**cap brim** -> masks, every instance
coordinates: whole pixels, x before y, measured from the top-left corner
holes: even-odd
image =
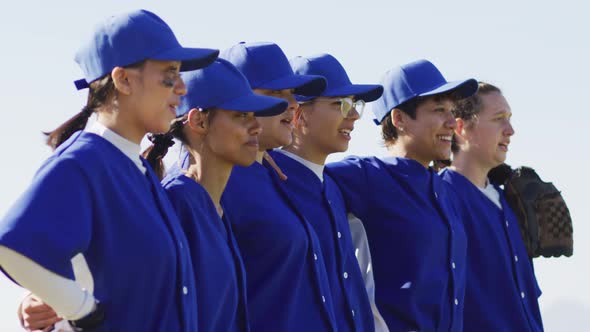
[[[344,87],[340,87],[332,90],[328,89],[328,90],[321,94],[321,96],[329,97],[348,96],[353,96],[357,100],[362,100],[366,102],[371,102],[376,100],[380,98],[383,93],[383,88],[381,85],[361,84],[352,84]],[[295,95],[297,102],[305,102],[313,99],[317,96],[307,96]]]
[[[473,95],[477,92],[478,86],[477,80],[473,79],[469,79],[462,81],[457,81],[449,82],[433,90],[420,94],[418,95],[422,97],[435,95],[455,91],[459,94],[459,98],[463,99],[469,97]]]
[[[299,75],[293,74],[268,82],[257,87],[263,89],[273,90],[294,89],[296,94],[306,96],[318,96],[326,89],[326,82],[324,77],[316,75]]]
[[[286,100],[278,98],[260,95],[252,93],[242,97],[240,97],[217,106],[219,108],[241,112],[254,112],[256,117],[274,116],[282,113],[288,108],[288,103]]]
[[[149,59],[167,61],[182,61],[180,71],[190,71],[203,68],[213,63],[217,58],[219,54],[219,50],[214,49],[194,48],[184,48],[181,47],[169,50],[150,57]]]
[[[366,102],[371,102],[376,100],[380,98],[383,93],[383,88],[381,85],[365,84],[353,84],[337,88],[332,90],[326,91],[321,96],[333,97],[340,96],[354,96],[356,100],[362,100]]]

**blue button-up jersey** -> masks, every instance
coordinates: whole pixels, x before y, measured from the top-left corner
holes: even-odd
[[[342,195],[337,185],[329,175],[325,174],[323,183],[311,170],[301,163],[282,153],[270,151],[271,156],[288,178],[283,184],[286,190],[297,206],[314,228],[320,240],[328,274],[332,294],[334,301],[335,316],[339,331],[374,331],[374,324],[370,305],[361,272],[354,253],[354,249],[348,223],[347,213]]]
[[[95,297],[105,307],[105,321],[100,330],[145,331],[195,331],[197,327],[197,305],[193,271],[187,241],[166,194],[147,162],[143,161],[148,173],[143,175],[134,163],[116,147],[100,136],[80,131],[63,143],[38,171],[31,186],[12,207],[0,223],[0,244],[19,252],[47,269],[67,278],[75,279],[70,260],[79,253],[83,254],[93,276]]]
[[[462,331],[465,273],[466,239],[463,227],[450,200],[447,185],[435,172],[410,159],[398,158],[351,157],[340,162],[328,164],[327,170],[341,188],[348,210],[361,219],[365,227],[370,245],[375,282],[376,304],[391,331]]]
[[[252,331],[333,331],[335,328],[332,299],[320,243],[313,228],[281,188],[280,180],[273,171],[258,163],[254,163],[251,167],[234,167],[222,199],[222,205],[228,219],[232,224],[246,270],[247,282],[248,309]]]
[[[199,183],[177,171],[168,175],[162,183],[179,218],[189,243],[195,275],[197,293],[199,325],[199,331],[249,331],[249,326],[247,321],[246,302],[246,289],[245,274],[240,253],[230,225],[227,221],[220,218],[214,204],[206,190]]]
[[[469,242],[467,257],[467,278],[465,296],[464,327],[466,331],[542,331],[543,327],[539,308],[538,299],[541,293],[535,277],[532,262],[529,258],[520,233],[518,221],[512,210],[507,204],[502,190],[496,188],[500,194],[501,210],[470,181],[458,172],[446,169],[441,174],[444,180],[451,184]]]

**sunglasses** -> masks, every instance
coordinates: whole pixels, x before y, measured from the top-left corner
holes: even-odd
[[[354,109],[358,114],[361,118],[365,107],[365,102],[362,100],[355,100],[351,97],[347,97],[335,99],[331,99],[319,97],[312,100],[298,103],[301,105],[308,104],[318,101],[326,101],[332,103],[339,103],[339,107],[342,115],[345,118],[349,118],[350,112]]]

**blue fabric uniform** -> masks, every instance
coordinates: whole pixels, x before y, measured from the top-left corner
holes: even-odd
[[[319,240],[311,225],[298,211],[284,191],[280,190],[279,179],[273,171],[256,162],[251,167],[235,167],[222,198],[222,205],[226,215],[232,224],[244,263],[247,276],[247,289],[249,317],[252,331],[335,331],[332,299]]]
[[[31,186],[20,198],[0,223],[0,244],[21,253],[47,269],[67,278],[75,279],[70,260],[80,252],[84,255],[94,279],[94,296],[104,304],[106,313],[104,325],[100,330],[140,331],[197,331],[197,304],[193,270],[187,241],[165,192],[147,162],[143,161],[148,173],[143,175],[136,165],[116,147],[101,137],[90,133],[78,132],[60,146],[38,171]]]
[[[496,187],[500,194],[501,210],[471,182],[460,173],[446,169],[441,174],[444,180],[451,184],[465,228],[469,243],[467,258],[467,276],[465,298],[464,327],[466,331],[542,331],[543,327],[537,298],[541,295],[535,276],[532,263],[524,246],[515,214],[507,204],[502,190]]]
[[[197,294],[199,320],[198,325],[199,331],[249,331],[246,308],[246,286],[242,260],[230,224],[219,217],[214,204],[206,190],[202,186],[192,179],[187,177],[177,168],[175,173],[169,174],[162,183],[179,218],[189,243],[195,275]]]
[[[349,228],[346,208],[340,190],[331,177],[325,174],[323,183],[313,171],[299,162],[282,153],[272,151],[268,152],[288,178],[283,184],[286,190],[296,205],[313,227],[320,240],[328,274],[334,306],[336,321],[338,325],[338,331],[375,331],[371,308],[360,269],[354,253],[354,248]]]
[[[463,303],[465,280],[466,239],[463,227],[449,198],[447,184],[433,171],[410,159],[398,158],[351,157],[339,162],[327,165],[327,170],[340,186],[348,209],[363,221],[370,245],[375,282],[376,304],[391,331],[462,331]]]

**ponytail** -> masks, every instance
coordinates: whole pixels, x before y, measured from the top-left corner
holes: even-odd
[[[93,109],[87,106],[84,106],[81,111],[54,130],[52,132],[46,133],[47,137],[46,143],[54,150],[65,141],[74,133],[77,131],[84,129],[87,123],[90,116],[93,112]]]
[[[52,131],[43,133],[47,136],[46,144],[50,146],[54,150],[69,138],[77,131],[82,130],[85,128],[89,118],[98,108],[104,106],[110,98],[114,97],[115,87],[114,82],[110,73],[97,80],[90,83],[87,103],[80,112]],[[141,61],[130,65],[124,67],[126,68],[142,68],[146,61]]]
[[[82,111],[71,118],[54,130],[46,133],[47,137],[46,143],[54,150],[72,136],[76,131],[83,130],[86,126],[88,120],[94,111],[99,107],[105,104],[107,100],[111,97],[114,91],[114,83],[110,74],[90,84],[87,105],[82,108]]]
[[[187,114],[176,119],[172,122],[170,130],[166,133],[153,134],[149,134],[148,138],[153,144],[144,151],[142,155],[150,165],[160,180],[164,178],[164,168],[163,159],[167,153],[170,147],[174,146],[174,137],[185,143],[186,141],[184,134],[182,131],[185,121],[188,117]]]
[[[143,155],[150,165],[160,180],[164,178],[164,170],[163,159],[168,151],[169,147],[174,146],[174,141],[172,135],[168,132],[169,133],[157,134],[149,134],[148,138],[153,144],[144,151]]]

